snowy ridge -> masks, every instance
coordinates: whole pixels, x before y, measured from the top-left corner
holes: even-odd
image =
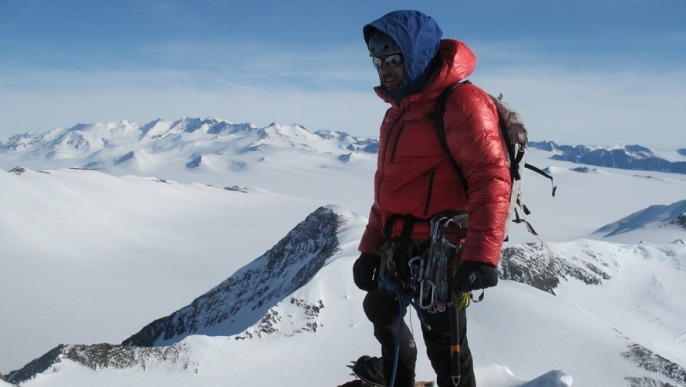
[[[126,340],[121,344],[133,346],[159,346],[177,342],[192,334],[197,334],[229,336],[241,333],[261,319],[259,333],[268,333],[274,329],[275,311],[268,310],[299,288],[306,284],[337,252],[338,246],[337,231],[346,220],[329,208],[322,207],[310,215],[275,246],[262,256],[240,270],[212,290],[194,300],[192,304],[166,317],[153,322]],[[316,313],[323,305],[313,305],[300,300],[291,299],[290,303],[303,309],[306,314]],[[316,322],[312,323],[308,322],[306,326],[295,328],[316,330]]]
[[[613,223],[603,226],[594,233],[608,239],[615,239],[613,237],[643,229],[664,229],[659,231],[664,233],[669,230],[675,234],[675,238],[683,234],[683,230],[686,229],[686,199],[678,202],[667,205],[654,205],[630,215]]]

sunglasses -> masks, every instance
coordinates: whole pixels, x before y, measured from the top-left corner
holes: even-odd
[[[385,65],[391,67],[395,67],[403,64],[403,56],[400,54],[393,54],[384,58],[378,57],[373,57],[372,59],[374,67],[381,68]]]

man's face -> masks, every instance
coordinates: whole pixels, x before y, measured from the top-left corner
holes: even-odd
[[[375,57],[373,59],[374,66],[378,69],[377,70],[380,80],[380,84],[385,91],[390,94],[394,93],[399,87],[402,81],[404,73],[403,58],[401,54],[392,54],[390,55]]]

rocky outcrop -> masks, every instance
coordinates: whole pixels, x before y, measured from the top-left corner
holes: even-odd
[[[67,345],[61,344],[39,358],[34,360],[19,370],[11,372],[6,376],[6,380],[11,383],[21,383],[31,379],[37,374],[59,369],[60,364],[66,359],[80,364],[94,370],[105,368],[127,368],[138,366],[145,370],[152,364],[158,364],[163,361],[169,365],[174,365],[183,370],[197,366],[198,362],[192,355],[184,343],[179,343],[170,346],[149,348],[132,347],[108,344],[84,345]]]
[[[499,267],[499,279],[511,280],[526,284],[555,295],[555,290],[562,280],[573,278],[582,281],[588,285],[601,285],[603,281],[612,278],[604,268],[607,264],[591,250],[587,250],[583,256],[572,256],[556,254],[553,267],[549,269],[549,257],[543,245],[531,243],[504,248],[501,255],[501,261]]]
[[[656,386],[663,387],[686,386],[686,368],[663,357],[638,344],[633,344],[621,355],[625,358],[635,364],[639,367],[653,374],[653,377],[627,377],[631,387],[651,387]]]

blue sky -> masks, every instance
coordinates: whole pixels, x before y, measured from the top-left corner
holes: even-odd
[[[0,0],[0,138],[29,131],[38,133],[82,123],[127,120],[143,124],[158,118],[209,117],[264,126],[272,122],[284,124],[299,123],[312,131],[328,129],[374,138],[386,107],[371,90],[378,82],[361,37],[361,26],[394,9],[418,9],[434,17],[444,31],[444,37],[465,41],[479,57],[479,64],[471,80],[493,94],[503,93],[508,101],[520,109],[529,124],[532,140],[552,140],[566,144],[620,145],[637,143],[655,147],[686,147],[683,110],[686,105],[686,3],[682,0],[539,0],[326,1],[134,0]]]

